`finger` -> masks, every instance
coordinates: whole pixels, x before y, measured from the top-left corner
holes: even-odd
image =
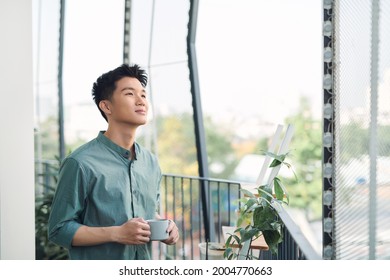
[[[174,221],[170,220],[169,219],[170,222],[168,228],[168,232],[170,232],[176,228],[177,230],[177,226]]]
[[[145,230],[150,231],[150,225],[147,223],[143,224],[143,223],[139,226],[141,226],[141,229]]]
[[[172,221],[170,220],[169,219],[168,228],[167,226],[167,231],[168,233],[171,232],[174,226]]]
[[[178,229],[176,228],[174,228],[170,233],[169,239],[170,238],[172,242],[176,242],[174,241],[177,240],[179,235]]]
[[[142,245],[143,244],[147,243],[151,240],[150,239],[149,235],[141,235],[143,236],[139,236],[138,239]]]
[[[175,228],[177,229],[172,231],[170,236],[169,239],[169,244],[175,244],[179,239],[179,234],[177,228]]]
[[[140,235],[148,237],[152,234],[151,233],[150,228],[141,228],[141,230],[139,232]]]
[[[148,222],[142,218],[139,218],[138,222],[142,223],[143,224],[148,224]]]
[[[173,238],[172,243],[172,244],[176,244],[179,239],[179,235],[177,235]]]

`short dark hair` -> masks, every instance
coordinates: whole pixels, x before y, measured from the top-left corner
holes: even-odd
[[[122,64],[122,65],[108,72],[103,74],[94,82],[92,90],[92,94],[94,101],[103,117],[107,122],[107,118],[104,112],[100,109],[99,105],[100,101],[105,100],[111,100],[113,93],[116,88],[116,82],[121,79],[125,77],[132,77],[138,79],[142,86],[146,88],[147,82],[147,76],[146,71],[137,64],[130,65],[126,64]]]

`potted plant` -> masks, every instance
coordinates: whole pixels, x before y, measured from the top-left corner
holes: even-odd
[[[281,208],[283,204],[289,205],[289,195],[282,181],[278,176],[274,176],[270,183],[256,187],[253,191],[241,188],[241,190],[244,195],[240,200],[240,207],[238,212],[237,225],[237,229],[226,238],[224,257],[229,260],[238,258],[240,254],[245,253],[247,259],[252,259],[257,257],[249,254],[250,250],[246,252],[240,252],[246,242],[251,243],[262,234],[272,254],[277,254],[278,244],[283,241],[283,223],[279,217],[278,212]],[[274,159],[269,166],[269,168],[280,168],[283,164],[292,170],[292,165],[284,161],[288,153],[278,155],[268,152],[264,153]],[[238,251],[233,248],[234,243],[239,246]]]
[[[42,182],[39,184],[43,186],[44,191],[36,196],[35,207],[35,227],[36,255],[36,259],[43,260],[51,259],[62,260],[69,259],[68,253],[66,249],[53,243],[48,240],[48,221],[55,192],[58,178],[58,172],[60,163],[60,159],[56,157],[56,163],[47,163],[47,167],[44,172],[36,175],[42,178]]]

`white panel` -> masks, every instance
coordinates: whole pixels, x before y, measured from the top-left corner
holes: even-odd
[[[0,53],[0,82],[1,86],[0,119],[1,134],[0,139],[0,259],[35,259],[34,200],[34,149],[33,126],[33,95],[32,72],[32,4],[30,0],[0,1],[0,32],[1,36]]]

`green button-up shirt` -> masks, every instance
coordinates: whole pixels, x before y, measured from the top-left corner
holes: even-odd
[[[59,245],[69,249],[70,259],[150,259],[150,244],[140,245],[124,245],[117,243],[109,243],[93,246],[71,246],[74,234],[81,225],[102,227],[107,226],[118,226],[135,217],[141,217],[145,219],[154,218],[158,207],[160,191],[161,172],[156,157],[135,142],[135,158],[131,160],[131,152],[117,145],[105,136],[101,131],[96,138],[77,149],[62,162],[60,170],[57,188],[53,201],[49,221],[49,239]]]

